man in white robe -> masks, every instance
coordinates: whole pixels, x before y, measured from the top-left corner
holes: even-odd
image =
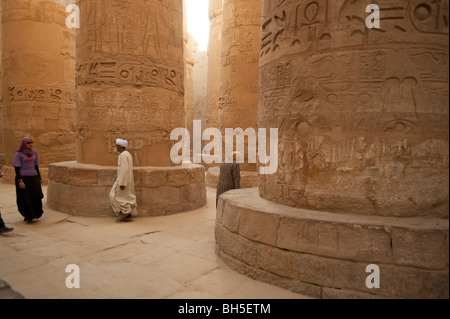
[[[117,138],[116,143],[117,150],[120,154],[118,160],[117,178],[110,192],[109,196],[111,205],[117,217],[116,222],[130,222],[132,216],[137,216],[137,204],[134,186],[133,163],[133,159],[131,154],[126,149],[128,145],[127,141]]]

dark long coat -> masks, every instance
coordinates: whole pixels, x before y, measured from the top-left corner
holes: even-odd
[[[234,189],[240,189],[240,167],[238,163],[235,162],[231,163],[223,163],[220,168],[220,172],[216,195],[216,203],[217,205],[218,198],[221,194],[227,191]]]

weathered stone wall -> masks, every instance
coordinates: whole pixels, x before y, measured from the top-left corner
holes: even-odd
[[[75,66],[74,62],[75,50],[75,32],[65,26],[66,14],[64,6],[47,1],[39,0],[2,0],[2,23],[3,65],[2,69],[3,113],[2,117],[4,125],[3,138],[7,164],[11,165],[18,145],[23,136],[31,136],[35,141],[34,147],[38,150],[41,166],[54,162],[71,160],[75,159],[75,113],[74,86]]]
[[[438,216],[448,218],[449,120],[448,95],[449,69],[449,1],[417,1],[383,0],[377,2],[381,10],[381,29],[366,28],[366,8],[372,1],[339,0],[335,1],[278,1],[264,0],[260,53],[259,127],[279,128],[279,167],[276,174],[261,176],[260,193],[263,198],[290,206],[368,215],[401,216]]]
[[[77,38],[77,119],[78,140],[77,162],[82,163],[105,165],[116,165],[115,138],[120,137],[128,140],[136,166],[171,166],[170,149],[173,143],[170,139],[170,134],[174,128],[184,127],[185,121],[184,98],[183,25],[182,0],[159,1],[117,0],[86,0],[79,3],[81,12],[81,25]]]

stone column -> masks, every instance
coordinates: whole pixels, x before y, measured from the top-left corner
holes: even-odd
[[[230,0],[224,2],[223,11],[223,16],[221,52],[220,94],[219,98],[218,127],[222,132],[224,139],[224,152],[226,151],[225,134],[225,128],[235,129],[240,128],[244,130],[251,128],[256,129],[256,122],[258,102],[258,89],[259,33],[261,22],[261,0]],[[241,170],[256,171],[256,163],[248,163],[248,143],[245,141],[244,162],[241,166]]]
[[[259,190],[234,191],[221,196],[217,213],[216,237],[219,256],[234,269],[291,290],[321,298],[449,298],[448,242],[449,238],[448,206],[449,192],[449,113],[448,109],[449,55],[449,1],[382,0],[377,2],[381,12],[380,29],[368,29],[366,8],[372,1],[339,0],[335,1],[282,1],[264,0],[260,50],[260,77],[258,123],[259,128],[279,128],[278,172],[271,175],[261,175]],[[365,282],[371,272],[380,278],[380,286]]]
[[[0,170],[6,163],[4,151],[4,140],[3,138],[4,120],[3,95],[3,87],[2,83],[3,77],[2,73],[3,71],[2,62],[2,58],[0,58]],[[2,17],[1,19],[2,13],[2,3],[0,0],[0,55],[1,57],[3,53],[2,46]]]
[[[370,1],[318,1],[297,1],[295,5],[276,6],[273,1],[265,1],[262,35],[259,127],[279,127],[279,168],[276,174],[264,177],[260,189],[261,197],[290,206],[368,215],[399,216],[438,216],[448,218],[448,169],[449,165],[448,136],[449,130],[448,107],[448,22],[448,2],[418,1],[381,1],[381,29],[368,29],[365,23],[368,14],[365,10]]]
[[[77,158],[77,162],[104,165],[115,165],[117,160],[115,152],[115,137],[120,136],[130,141],[136,166],[170,166],[171,131],[175,128],[184,127],[184,73],[183,50],[183,14],[181,1],[171,0],[165,2],[132,0],[122,1],[88,1],[80,1],[81,21],[77,42],[77,128],[79,136]]]
[[[195,61],[194,59],[195,41],[192,35],[186,33],[185,44],[185,107],[186,111],[185,122],[185,126],[189,132],[191,137],[193,136],[193,113],[197,106],[194,101],[195,97],[194,92],[194,84],[195,86],[194,75]],[[191,149],[193,147],[191,142]]]
[[[21,0],[2,0],[2,17],[3,73],[2,78],[4,121],[3,137],[6,142],[4,146],[7,164],[11,165],[18,145],[23,136],[31,136],[34,140],[34,146],[38,151],[43,174],[45,179],[47,165],[54,162],[71,160],[75,159],[75,132],[74,69],[74,47],[75,32],[67,28],[65,23],[66,17],[65,7],[48,1],[38,0],[29,1]],[[7,178],[12,181],[14,175],[13,170],[9,166]]]
[[[116,176],[118,154],[115,149],[115,138],[122,138],[129,141],[128,149],[133,156],[135,169],[136,191],[138,199],[138,211],[141,216],[169,214],[202,206],[206,201],[203,166],[175,166],[170,160],[170,151],[174,142],[169,139],[173,129],[185,127],[183,34],[183,9],[181,0],[155,1],[129,0],[84,0],[78,2],[81,16],[81,26],[77,33],[76,91],[77,95],[77,163],[60,163],[51,168],[48,202],[51,207],[76,214],[106,216],[112,215],[108,194]],[[72,193],[79,193],[74,198]]]
[[[224,2],[223,15],[220,88],[219,109],[218,119],[221,132],[226,128],[256,128],[256,122],[258,102],[258,87],[259,38],[261,22],[261,0],[229,0]]]
[[[192,120],[201,120],[203,125],[202,125],[204,130],[206,128],[207,118],[207,77],[209,61],[208,55],[206,51],[200,51],[199,49],[198,42],[196,42],[194,48],[193,54],[194,58],[193,79],[193,99],[195,107],[193,111],[192,117],[190,121],[188,119],[188,125],[192,126]]]
[[[210,28],[208,48],[208,63],[207,86],[207,126],[213,128],[218,128],[218,114],[220,90],[220,67],[221,51],[222,29],[222,16],[223,0],[209,0],[209,10]]]

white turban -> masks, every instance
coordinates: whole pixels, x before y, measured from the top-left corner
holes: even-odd
[[[127,148],[128,146],[128,142],[126,140],[120,139],[116,139],[116,144],[124,148]]]

